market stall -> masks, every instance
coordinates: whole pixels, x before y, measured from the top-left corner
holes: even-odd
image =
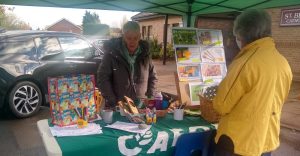
[[[179,121],[175,121],[172,114],[168,114],[163,118],[158,118],[157,123],[151,125],[151,128],[143,134],[141,133],[133,133],[106,127],[108,125],[102,120],[94,122],[102,127],[102,134],[80,136],[58,137],[53,137],[49,128],[54,126],[47,119],[38,121],[37,125],[45,146],[48,156],[59,155],[69,156],[84,155],[103,155],[101,154],[118,155],[172,155],[174,151],[177,139],[181,134],[194,133],[200,133],[206,131],[213,131],[216,127],[216,125],[211,124],[199,117],[185,116],[183,120]],[[113,118],[114,122],[118,121],[129,122],[126,118],[121,116],[118,112],[115,112]]]

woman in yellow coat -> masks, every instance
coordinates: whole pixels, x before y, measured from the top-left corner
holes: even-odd
[[[274,41],[271,37],[271,18],[264,10],[248,10],[239,15],[235,21],[234,26],[234,33],[237,39],[237,44],[241,46],[241,50],[230,65],[226,76],[219,86],[218,91],[213,104],[215,110],[222,115],[218,127],[217,134],[215,139],[217,143],[217,155],[240,155],[255,156],[266,155],[277,148],[279,145],[280,119],[282,106],[288,95],[292,79],[292,73],[289,65],[287,61],[277,50],[275,46]]]

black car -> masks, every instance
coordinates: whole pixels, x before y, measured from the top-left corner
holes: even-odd
[[[0,108],[9,108],[12,113],[17,117],[22,118],[31,116],[39,110],[40,106],[46,104],[47,100],[47,78],[52,77],[76,74],[93,74],[96,76],[97,67],[101,61],[103,54],[101,50],[91,44],[80,35],[66,32],[33,31],[5,31],[0,33]]]

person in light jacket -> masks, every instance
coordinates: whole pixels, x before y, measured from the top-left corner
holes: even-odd
[[[268,13],[262,10],[248,10],[239,15],[234,22],[234,33],[236,37],[237,43],[241,49],[228,68],[228,72],[226,76],[220,84],[218,88],[217,94],[213,102],[213,107],[221,116],[219,123],[215,140],[217,142],[216,151],[216,155],[240,155],[251,156],[270,155],[270,152],[276,149],[279,145],[280,120],[282,107],[288,95],[292,80],[292,73],[288,62],[276,49],[274,41],[271,37],[271,18]]]
[[[105,99],[105,105],[112,108],[116,105],[118,101],[122,100],[124,96],[127,96],[134,100],[141,98],[149,97],[153,96],[154,92],[156,88],[157,81],[157,77],[154,65],[153,64],[150,55],[148,42],[140,40],[140,28],[137,22],[130,21],[125,23],[122,31],[123,33],[121,38],[114,38],[104,43],[104,56],[100,65],[97,72],[97,84],[100,90],[102,95]]]

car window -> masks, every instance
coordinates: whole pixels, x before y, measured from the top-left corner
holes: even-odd
[[[0,41],[0,54],[4,54],[21,53],[26,53],[31,54],[35,53],[36,50],[34,44],[33,40],[27,40],[25,41]]]
[[[39,56],[40,58],[44,56],[56,54],[61,53],[62,51],[58,41],[56,37],[42,37],[40,38],[35,38],[35,42],[37,47],[38,47]]]
[[[89,43],[86,41],[80,38],[74,37],[59,37],[59,40],[62,48],[64,52],[65,57],[76,58],[84,58],[90,54],[92,53],[92,49]]]

